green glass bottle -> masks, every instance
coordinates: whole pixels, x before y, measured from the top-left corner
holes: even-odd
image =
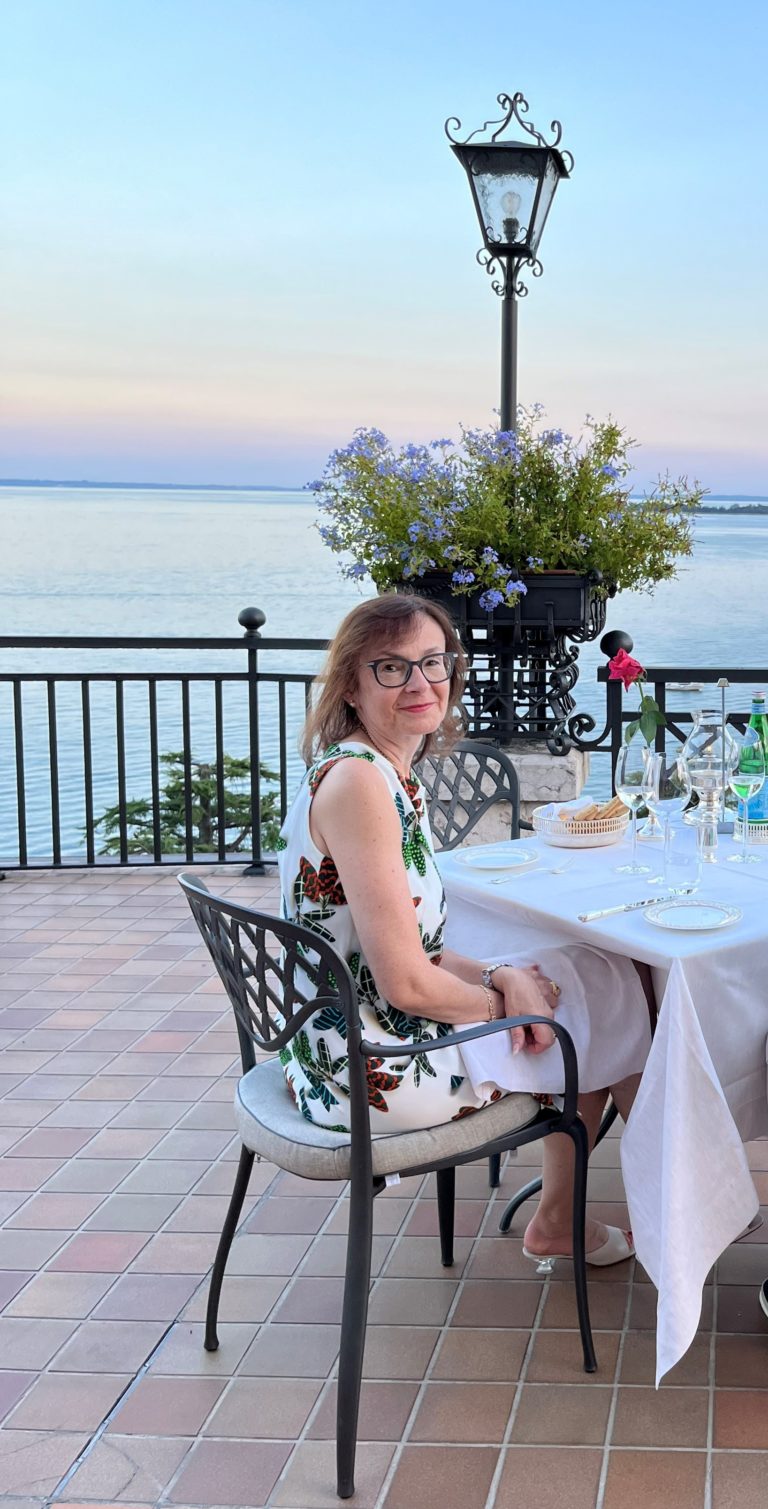
[[[749,801],[749,821],[752,838],[760,842],[768,842],[768,778],[760,789]],[[768,719],[765,708],[765,693],[756,693],[753,697],[749,727],[754,729],[759,735],[762,745],[765,762],[768,769]],[[743,802],[740,806],[743,816]]]

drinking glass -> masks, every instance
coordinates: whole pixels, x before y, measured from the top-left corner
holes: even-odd
[[[615,776],[615,789],[623,804],[630,809],[632,825],[632,845],[630,862],[616,867],[617,873],[630,874],[649,874],[650,866],[637,863],[637,810],[646,800],[646,764],[651,752],[643,739],[635,738],[622,747],[616,763]]]
[[[700,799],[693,820],[698,827],[699,850],[703,861],[716,863],[718,825],[720,820],[722,799],[729,784],[730,775],[737,762],[738,750],[732,731],[717,710],[698,710],[694,716],[694,725],[683,748],[683,757],[689,770],[693,787]]]
[[[662,881],[667,886],[670,882],[670,854],[672,838],[671,819],[680,816],[689,802],[692,792],[691,776],[682,755],[682,748],[678,747],[669,751],[650,753],[646,761],[643,787],[646,804],[662,824],[664,841],[662,875],[653,877],[653,882]]]
[[[738,751],[737,763],[729,775],[729,786],[741,802],[742,840],[740,852],[727,857],[729,862],[744,864],[760,863],[760,857],[747,851],[749,835],[749,800],[761,790],[766,778],[765,756],[759,732],[755,728],[747,727],[743,735],[736,735]]]

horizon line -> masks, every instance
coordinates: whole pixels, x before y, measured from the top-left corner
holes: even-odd
[[[49,487],[127,490],[184,491],[205,491],[284,492],[289,493],[308,492],[306,485],[290,486],[286,485],[202,483],[105,481],[81,479],[11,478],[0,477],[0,487]],[[704,496],[713,502],[726,501],[739,502],[768,502],[768,494],[720,493],[707,492]]]
[[[111,481],[84,479],[21,478],[11,477],[0,477],[0,486],[26,486],[49,487],[145,489],[164,490],[200,490],[297,492],[306,490],[303,484],[299,486],[288,486],[284,484],[226,484],[220,483]]]

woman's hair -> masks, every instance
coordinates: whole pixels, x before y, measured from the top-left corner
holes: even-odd
[[[455,626],[445,610],[431,601],[412,595],[388,595],[359,603],[342,621],[331,644],[325,666],[313,683],[312,703],[300,740],[300,749],[307,765],[332,743],[348,738],[361,726],[357,712],[348,700],[356,685],[361,665],[382,649],[392,649],[416,629],[418,617],[431,618],[444,634],[446,650],[455,653],[456,659],[451,677],[446,714],[439,728],[425,738],[420,755],[425,755],[437,748],[448,748],[463,729],[459,706],[464,686],[466,659]]]

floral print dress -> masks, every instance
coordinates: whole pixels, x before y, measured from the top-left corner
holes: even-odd
[[[403,782],[390,760],[361,742],[345,741],[331,747],[310,767],[284,823],[279,844],[279,867],[284,918],[299,922],[330,942],[346,961],[357,986],[363,1036],[392,1046],[391,1054],[367,1060],[368,1094],[372,1130],[377,1133],[398,1132],[440,1124],[457,1118],[499,1098],[502,1092],[493,1089],[485,1099],[474,1091],[456,1045],[410,1058],[397,1057],[397,1044],[431,1042],[457,1029],[451,1025],[408,1014],[390,1004],[379,992],[356,933],[354,921],[333,860],[322,854],[313,841],[309,822],[311,802],[323,778],[338,760],[354,758],[371,762],[385,782],[401,823],[403,864],[407,874],[424,952],[437,965],[441,959],[446,910],[444,888],[436,865],[422,787],[415,776]],[[306,1119],[330,1129],[349,1129],[348,1059],[344,1017],[339,1009],[325,1008],[309,1020],[281,1054],[289,1091]],[[371,885],[375,884],[375,867],[371,865]]]

